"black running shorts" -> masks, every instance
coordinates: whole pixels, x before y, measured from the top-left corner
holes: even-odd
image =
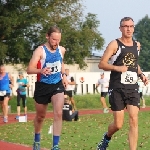
[[[138,89],[129,89],[131,90],[127,89],[109,89],[109,102],[111,106],[112,111],[117,111],[124,110],[124,109],[127,105],[131,105],[136,106],[139,108],[140,108],[140,92],[139,94]]]
[[[107,96],[108,92],[101,92],[101,97],[105,97],[104,98]]]
[[[61,81],[56,84],[49,84],[41,82],[36,82],[35,85],[34,97],[35,101],[39,104],[47,104],[51,102],[51,97],[56,94],[59,93],[65,92],[64,91],[64,87],[62,83],[62,81]]]
[[[3,101],[5,97],[10,97],[10,93],[6,93],[6,95],[2,96],[0,96],[0,101]]]
[[[69,97],[73,97],[73,93],[72,95],[73,91],[71,90],[69,91],[65,91],[65,95],[68,95]]]

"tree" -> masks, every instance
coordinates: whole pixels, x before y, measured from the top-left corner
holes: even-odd
[[[27,1],[21,0],[2,0],[0,3],[0,14],[1,12],[0,20],[0,59],[6,62],[10,62],[17,63],[19,62],[27,64],[31,57],[32,51],[39,45],[45,42],[45,35],[48,29],[51,25],[55,25],[59,26],[62,30],[62,40],[61,44],[68,50],[66,52],[65,63],[69,64],[78,63],[81,69],[86,65],[84,61],[84,57],[89,57],[92,48],[101,49],[104,43],[104,40],[101,35],[97,29],[100,23],[96,20],[96,15],[90,13],[84,18],[82,13],[83,9],[81,4],[81,0],[44,0],[40,1],[26,0]]]
[[[92,14],[89,13],[86,17],[84,21],[80,21],[76,27],[77,28],[75,28],[68,24],[66,24],[70,26],[63,28],[63,32],[62,45],[66,45],[65,46],[67,49],[65,63],[69,64],[73,64],[74,63],[79,64],[79,67],[82,68],[86,65],[84,61],[85,56],[86,57],[90,57],[92,48],[99,49],[101,49],[104,43],[104,39],[101,36],[101,35],[97,29],[99,25],[99,21],[96,20],[96,15]],[[60,21],[64,21],[64,22],[68,20],[68,18],[65,18]],[[63,22],[62,25],[64,24]],[[60,25],[61,27],[61,24]],[[65,35],[67,36],[64,36]]]
[[[143,18],[136,24],[135,29],[134,35],[135,39],[141,43],[141,48],[140,52],[139,63],[141,67],[142,70],[145,71],[149,71],[150,69],[150,44],[149,40],[150,42],[150,17],[149,19],[148,15],[147,15]]]

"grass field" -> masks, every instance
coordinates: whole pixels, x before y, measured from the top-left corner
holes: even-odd
[[[60,144],[61,149],[64,150],[95,150],[96,148],[97,143],[101,138],[103,133],[107,130],[107,126],[112,120],[112,115],[110,114],[99,114],[95,115],[88,115],[82,116],[80,117],[81,121],[77,122],[63,122],[63,127],[61,139]],[[20,123],[10,124],[3,126],[0,127],[0,139],[2,140],[11,142],[16,143],[30,145],[31,147],[33,140],[33,123],[34,122],[30,121],[26,123]],[[150,112],[140,112],[139,115],[139,133],[138,150],[148,150],[150,149],[149,145],[150,133],[149,127],[150,129]],[[128,145],[127,139],[128,127],[129,129],[128,122],[128,116],[126,112],[124,125],[122,129],[114,135],[111,142],[108,150],[129,150]],[[52,119],[46,119],[44,123],[44,126],[41,135],[41,146],[50,149],[50,147],[52,143],[52,135],[48,133],[48,129],[51,123],[52,123]]]
[[[99,114],[95,115],[90,115],[80,116],[81,121],[77,122],[63,122],[63,127],[61,139],[60,146],[62,150],[95,150],[98,142],[101,140],[103,134],[107,129],[108,124],[112,121],[112,114]],[[5,124],[7,125],[0,127],[0,140],[8,141],[10,142],[29,145],[31,146],[33,141],[33,123],[34,122],[30,121],[26,123]],[[149,142],[150,136],[150,112],[139,112],[139,133],[138,150],[150,150]],[[122,129],[114,135],[110,143],[109,150],[129,150],[127,136],[129,127],[128,122],[128,116],[126,112],[124,125]],[[88,94],[89,95],[78,95],[74,96],[76,103],[78,109],[102,109],[101,105],[99,101],[99,94],[92,95]],[[45,119],[44,126],[41,135],[41,146],[50,149],[52,142],[52,135],[48,133],[48,128],[52,123],[52,119]],[[32,98],[27,98],[28,102],[28,108],[29,112],[34,112],[34,102]],[[9,103],[11,106],[13,113],[16,113],[16,98],[14,97]],[[150,106],[150,101],[148,96],[145,96],[147,106]],[[49,109],[50,111],[52,107],[50,103]]]
[[[100,101],[100,95],[98,94],[91,95],[93,94],[90,94],[86,95],[75,95],[74,98],[78,109],[98,109],[102,108]],[[35,111],[34,106],[34,102],[33,98],[29,98],[28,96],[27,100],[28,112],[32,112]],[[16,105],[17,101],[16,103],[16,97],[14,97],[9,101],[9,105],[11,105],[11,111],[12,113],[16,113],[16,107],[17,103]],[[148,106],[150,106],[150,98],[149,96],[145,96],[146,104]],[[53,105],[49,104],[49,108],[47,109],[52,110],[52,106]],[[107,98],[107,103],[109,107],[108,100],[108,96]]]

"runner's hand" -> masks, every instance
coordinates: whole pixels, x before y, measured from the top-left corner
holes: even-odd
[[[67,77],[64,75],[62,78],[62,82],[65,88],[66,88],[68,84]]]
[[[142,75],[141,79],[145,86],[148,85],[148,78],[146,76]]]
[[[128,69],[128,67],[126,66],[115,66],[114,70],[118,72],[126,72]]]
[[[45,75],[46,76],[51,74],[51,70],[50,67],[46,67],[41,70],[41,74]]]

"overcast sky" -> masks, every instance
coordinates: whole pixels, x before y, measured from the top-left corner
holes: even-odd
[[[97,14],[97,18],[100,22],[100,25],[99,30],[105,40],[104,50],[105,48],[109,42],[121,36],[121,34],[119,30],[119,23],[121,19],[121,18],[129,16],[130,17],[132,17],[135,23],[135,24],[147,14],[150,18],[150,0],[124,0],[126,1],[120,0],[83,0],[83,4],[86,8],[85,9],[85,14],[87,14],[89,12],[95,14]]]

